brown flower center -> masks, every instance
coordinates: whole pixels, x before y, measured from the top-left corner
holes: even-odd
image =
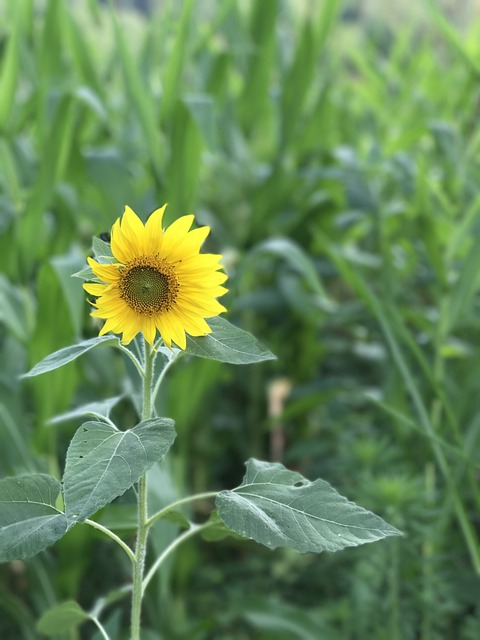
[[[179,284],[172,265],[154,256],[139,256],[130,262],[121,270],[119,283],[120,297],[128,304],[131,309],[140,314],[149,316],[156,315],[169,310],[174,305],[179,289]]]

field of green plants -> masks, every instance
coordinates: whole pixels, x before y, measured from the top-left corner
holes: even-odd
[[[309,478],[323,477],[348,498],[382,516],[405,535],[332,554],[303,554],[228,538],[214,544],[199,537],[184,543],[148,587],[144,608],[145,640],[477,640],[480,634],[480,304],[480,23],[473,1],[456,14],[449,2],[383,3],[334,0],[190,0],[147,3],[147,14],[119,3],[2,0],[0,8],[0,477],[36,472],[61,477],[67,444],[82,420],[68,412],[102,398],[117,398],[111,413],[123,428],[136,420],[124,361],[116,350],[98,349],[62,369],[33,379],[19,377],[50,352],[98,334],[80,279],[70,277],[84,267],[93,236],[108,232],[128,203],[143,219],[167,201],[166,222],[194,211],[198,224],[212,227],[205,249],[223,255],[229,291],[222,299],[230,322],[254,334],[278,359],[238,368],[207,360],[185,358],[172,369],[160,399],[163,414],[175,420],[178,437],[167,463],[154,467],[153,499],[160,507],[169,496],[238,486],[250,457],[279,462]],[[31,640],[44,637],[36,628],[37,619],[54,605],[73,598],[88,610],[106,593],[112,598],[103,618],[112,638],[126,639],[129,602],[116,590],[129,581],[128,561],[98,531],[80,525],[47,550],[29,560],[0,564],[0,639]],[[125,540],[132,534],[132,511],[128,493],[97,516]],[[158,523],[149,540],[158,554],[172,538],[176,523]],[[101,638],[94,626],[88,623],[72,633],[57,634],[58,640]],[[201,502],[194,504],[199,519],[208,506]]]

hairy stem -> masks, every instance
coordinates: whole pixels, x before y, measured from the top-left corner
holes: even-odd
[[[175,539],[170,544],[157,559],[150,569],[143,582],[142,593],[145,591],[149,583],[158,569],[167,557],[182,543],[187,539],[212,525],[207,522],[203,524],[197,524],[191,523],[190,528],[188,529]]]
[[[136,561],[134,565],[133,576],[132,599],[131,626],[131,640],[140,640],[142,592],[142,585],[147,545],[148,529],[146,525],[148,517],[147,500],[147,483],[145,474],[140,479],[138,483],[138,512],[137,535],[135,554]],[[145,365],[143,379],[143,396],[142,421],[150,418],[152,413],[152,380],[154,352],[149,345],[145,344]]]
[[[84,523],[102,532],[108,536],[117,543],[121,547],[129,557],[133,564],[137,562],[134,554],[128,545],[120,538],[108,528],[95,521],[89,519],[85,519]]]
[[[168,505],[164,508],[156,513],[148,519],[146,523],[148,527],[155,523],[158,520],[162,518],[171,511],[184,504],[199,500],[204,500],[214,498],[218,493],[216,490],[211,492],[206,492],[197,494],[180,499]]]

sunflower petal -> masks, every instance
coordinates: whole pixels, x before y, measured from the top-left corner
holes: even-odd
[[[87,259],[89,265],[96,276],[107,283],[112,283],[118,281],[119,277],[119,269],[120,265],[116,264],[99,264],[93,259],[89,257]]]
[[[90,283],[84,283],[82,286],[89,294],[98,297],[102,296],[109,285],[104,284]]]
[[[164,232],[162,246],[162,258],[166,259],[170,261],[170,255],[175,252],[175,249],[178,244],[182,242],[185,236],[188,232],[194,220],[194,215],[187,215],[179,218],[170,225]]]
[[[145,227],[146,245],[146,255],[160,253],[163,235],[162,222],[163,217],[167,204],[164,205],[164,206],[152,212],[147,220]]]

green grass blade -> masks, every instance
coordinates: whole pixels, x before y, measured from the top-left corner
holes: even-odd
[[[14,26],[8,40],[0,77],[0,132],[7,133],[8,125],[14,103],[15,94],[19,73],[19,57],[20,53],[19,38],[19,30]]]
[[[433,20],[441,32],[452,47],[456,51],[467,66],[476,76],[480,76],[480,65],[474,55],[469,52],[460,36],[455,29],[442,13],[437,4],[436,0],[425,0],[430,11],[430,15]]]
[[[336,251],[332,249],[328,253],[346,280],[366,303],[377,319],[381,327],[395,363],[407,388],[419,418],[420,422],[430,441],[433,453],[449,491],[458,521],[463,533],[474,569],[480,576],[480,546],[476,532],[468,515],[446,458],[442,449],[437,441],[435,432],[426,407],[417,388],[417,384],[403,355],[388,317],[384,311],[379,300],[365,283],[359,274],[352,270]]]
[[[163,76],[163,89],[161,107],[161,113],[162,121],[167,122],[171,119],[176,102],[181,97],[180,90],[182,74],[188,45],[194,5],[193,0],[185,0],[182,7],[182,11],[178,25],[173,47],[168,59]]]
[[[164,157],[164,145],[159,133],[153,101],[150,92],[143,82],[137,64],[129,47],[125,30],[120,23],[116,13],[112,9],[111,14],[114,28],[115,40],[119,55],[125,82],[125,88],[131,104],[131,112],[138,115],[138,123],[143,133],[145,146],[148,151],[154,171],[154,176],[159,184],[161,180],[161,174]]]

